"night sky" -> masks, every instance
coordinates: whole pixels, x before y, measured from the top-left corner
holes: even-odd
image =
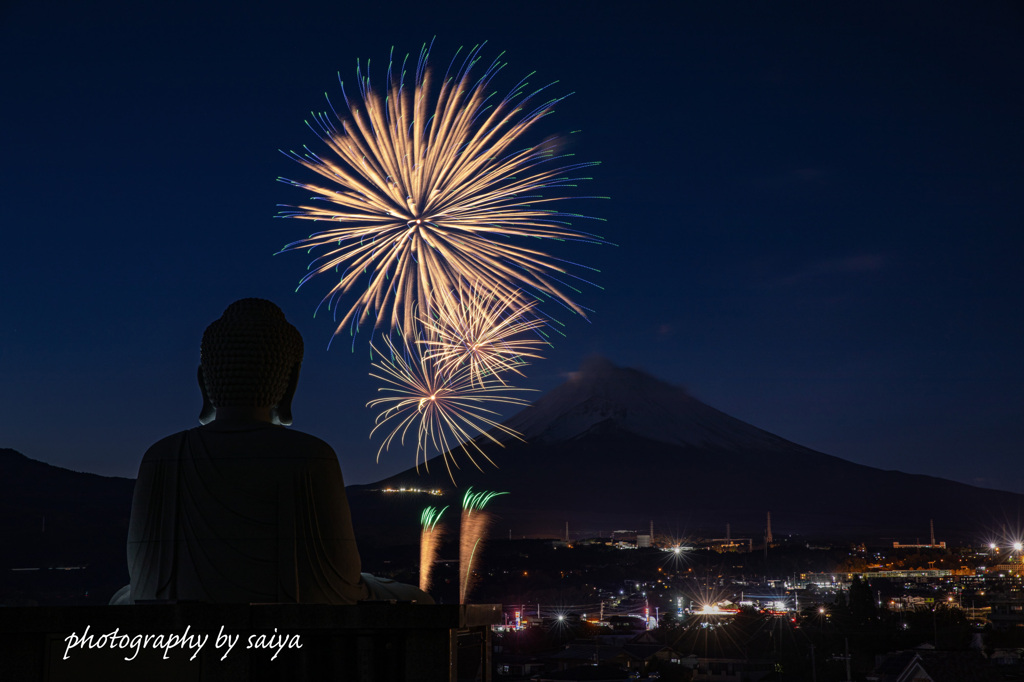
[[[233,300],[251,295],[275,300],[306,338],[306,357],[295,407],[295,428],[323,437],[338,451],[348,483],[371,482],[413,464],[413,448],[389,451],[375,465],[368,352],[369,333],[328,346],[335,324],[313,312],[330,283],[321,278],[294,292],[310,258],[277,250],[311,231],[311,223],[275,218],[278,204],[300,203],[307,194],[275,179],[312,177],[278,150],[322,146],[303,121],[340,95],[337,73],[352,87],[358,58],[382,79],[389,51],[415,53],[436,35],[433,64],[443,67],[457,48],[487,41],[483,55],[509,62],[497,83],[507,88],[532,71],[530,82],[572,94],[538,133],[569,133],[577,159],[602,162],[580,194],[609,195],[611,200],[573,202],[572,209],[608,220],[585,225],[617,246],[574,244],[556,253],[601,270],[575,300],[593,310],[589,321],[564,315],[566,337],[529,369],[525,386],[547,391],[594,352],[686,387],[698,399],[782,437],[855,462],[1024,492],[1024,315],[1024,211],[1024,10],[1019,2],[719,2],[315,3],[299,0],[272,4],[63,2],[13,1],[0,7],[0,169],[4,200],[0,261],[0,445],[66,468],[133,477],[143,452],[154,440],[197,424],[200,400],[195,378],[201,332]],[[684,470],[681,485],[701,481],[700,470]]]

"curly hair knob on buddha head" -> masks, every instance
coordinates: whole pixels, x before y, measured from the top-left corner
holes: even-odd
[[[272,407],[278,405],[286,395],[292,375],[303,356],[303,340],[297,329],[286,320],[283,311],[275,304],[264,299],[248,298],[234,302],[204,332],[201,344],[201,372],[207,395],[213,407]]]

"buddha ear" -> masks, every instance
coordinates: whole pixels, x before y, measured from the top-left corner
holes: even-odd
[[[200,424],[205,425],[215,420],[216,416],[216,409],[209,398],[205,383],[203,369],[202,365],[199,365],[197,373],[197,377],[202,397],[203,402],[199,419]]]
[[[301,363],[298,362],[294,364],[289,377],[288,385],[283,396],[277,406],[272,409],[272,421],[276,424],[280,424],[286,426],[290,426],[293,422],[293,418],[291,409],[292,401],[297,388],[299,374]]]

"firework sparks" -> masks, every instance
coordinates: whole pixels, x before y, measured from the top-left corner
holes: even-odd
[[[314,277],[334,270],[341,276],[323,300],[338,313],[338,300],[365,279],[365,288],[341,319],[335,333],[350,325],[353,331],[371,316],[376,324],[415,329],[416,312],[433,308],[432,295],[448,296],[466,281],[483,283],[492,294],[523,306],[530,296],[551,299],[584,316],[585,312],[568,297],[577,289],[565,280],[586,281],[566,270],[568,262],[511,242],[523,238],[604,243],[600,237],[570,228],[570,221],[583,216],[549,207],[569,197],[559,193],[586,178],[576,174],[597,162],[566,163],[571,155],[559,154],[554,138],[529,146],[521,141],[525,133],[565,98],[546,95],[547,86],[530,90],[524,78],[503,97],[490,90],[492,81],[505,65],[496,60],[479,73],[481,44],[453,61],[435,89],[428,64],[429,46],[423,45],[411,84],[406,82],[406,64],[389,63],[384,97],[372,90],[369,73],[357,68],[360,100],[350,100],[343,90],[348,115],[319,113],[310,125],[332,153],[321,156],[308,149],[285,154],[326,181],[325,186],[280,178],[313,194],[312,203],[285,208],[282,217],[334,222],[338,225],[285,246],[281,251],[328,249],[313,261],[299,287]],[[446,301],[439,307],[457,309],[456,302]]]
[[[387,354],[377,352],[382,358],[372,366],[380,372],[371,375],[387,384],[378,390],[390,395],[369,401],[366,406],[386,408],[378,415],[371,437],[381,428],[391,427],[378,451],[378,458],[397,438],[403,445],[408,432],[415,427],[417,445],[416,456],[417,471],[421,455],[426,466],[427,451],[431,446],[443,455],[449,474],[454,482],[450,462],[454,463],[452,440],[479,470],[473,450],[493,465],[476,440],[474,434],[503,447],[492,431],[505,434],[521,440],[521,435],[494,419],[499,414],[486,406],[493,403],[525,406],[529,402],[506,392],[529,390],[509,387],[492,380],[473,381],[467,367],[451,373],[438,371],[437,363],[415,353],[418,347],[398,349],[388,336],[384,338]]]
[[[460,603],[466,603],[469,592],[472,586],[473,568],[474,562],[478,557],[482,547],[490,521],[490,514],[484,511],[484,506],[492,499],[497,496],[507,494],[507,492],[473,492],[470,487],[463,496],[463,507],[460,525]]]
[[[423,511],[421,515],[421,541],[419,586],[422,591],[429,592],[431,581],[433,565],[436,559],[443,533],[443,526],[438,525],[441,517],[447,506],[439,510],[429,505]]]
[[[544,341],[537,337],[515,338],[544,326],[543,320],[529,316],[536,303],[518,307],[514,300],[487,292],[480,287],[464,288],[460,285],[457,295],[447,297],[446,304],[436,307],[436,318],[421,320],[428,339],[419,342],[426,347],[423,352],[424,359],[436,362],[440,372],[451,373],[463,366],[467,368],[472,382],[479,385],[489,378],[505,383],[500,377],[501,372],[510,371],[523,376],[519,368],[526,364],[525,358],[540,358],[537,352]]]

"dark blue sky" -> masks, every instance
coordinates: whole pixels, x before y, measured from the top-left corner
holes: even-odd
[[[391,451],[375,466],[367,336],[326,349],[334,325],[311,315],[328,283],[316,280],[295,294],[307,257],[274,252],[309,232],[309,223],[275,219],[276,204],[302,201],[303,192],[276,182],[277,176],[306,177],[279,151],[318,142],[302,121],[339,92],[336,73],[353,84],[357,57],[383,70],[389,50],[413,52],[436,35],[434,58],[443,63],[460,46],[487,40],[485,58],[505,52],[504,86],[535,70],[534,80],[573,94],[545,124],[552,133],[572,131],[577,158],[603,162],[581,193],[611,196],[611,201],[579,203],[579,210],[608,219],[597,230],[617,246],[576,245],[562,254],[602,270],[577,301],[595,310],[590,321],[567,319],[567,338],[528,371],[528,386],[546,391],[594,352],[687,387],[696,397],[739,418],[807,446],[857,462],[1024,492],[1024,360],[1022,198],[1024,194],[1024,15],[1019,2],[781,3],[317,3],[300,0],[232,9],[196,3],[31,2],[6,2],[0,12],[0,150],[4,205],[0,259],[0,445],[70,469],[131,476],[150,442],[196,423],[200,403],[194,377],[201,331],[234,299],[254,295],[275,300],[305,336],[307,349],[294,426],[322,437],[338,450],[348,482],[372,481],[412,464],[412,449]]]

